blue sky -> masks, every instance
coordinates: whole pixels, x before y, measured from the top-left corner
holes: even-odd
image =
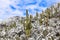
[[[27,8],[29,10],[29,14],[35,15],[35,12],[38,11],[39,13],[43,10],[44,10],[48,7],[49,7],[54,4],[60,2],[60,0],[0,0],[0,20],[6,19],[12,16],[25,16],[26,12],[25,11]]]

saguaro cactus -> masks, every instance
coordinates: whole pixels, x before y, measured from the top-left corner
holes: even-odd
[[[38,12],[36,12],[36,14],[34,18],[36,20],[38,20]]]
[[[28,20],[29,17],[28,10],[26,8],[26,17]]]
[[[39,24],[42,25],[42,21],[43,23],[42,18],[42,14],[40,14]]]
[[[51,18],[54,17],[54,11],[53,13],[54,9],[53,11],[54,7],[55,6],[51,6],[50,9],[50,13],[51,15],[50,16]]]
[[[45,25],[48,26],[48,18],[45,18]]]
[[[42,25],[45,17],[44,12],[43,10],[41,14],[40,13],[40,17],[39,21],[40,25]]]
[[[34,16],[30,15],[30,19],[34,18],[32,17]]]
[[[38,12],[36,12],[36,17],[38,20]]]
[[[58,10],[60,7],[60,3],[58,3]]]
[[[25,31],[27,36],[30,36],[30,30],[32,26],[31,27],[31,22],[29,17],[28,10],[26,10],[26,20],[25,27]]]
[[[45,12],[47,17],[50,19],[50,9],[48,7],[47,10]]]

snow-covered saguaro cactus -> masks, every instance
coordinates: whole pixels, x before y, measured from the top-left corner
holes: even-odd
[[[26,16],[25,27],[25,31],[27,36],[31,35],[30,34],[30,31],[32,27],[31,22],[31,20],[29,18],[28,10],[26,10]]]

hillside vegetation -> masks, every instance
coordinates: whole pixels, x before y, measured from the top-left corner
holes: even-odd
[[[41,13],[36,12],[36,15],[35,16],[31,15],[28,14],[29,10],[27,8],[26,11],[26,17],[24,17],[14,16],[10,18],[6,21],[4,23],[4,20],[1,24],[0,22],[0,40],[60,40],[60,3],[53,5],[45,10],[46,11],[42,11]]]

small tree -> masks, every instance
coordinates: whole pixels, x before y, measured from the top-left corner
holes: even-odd
[[[13,27],[16,27],[16,22],[15,22],[9,26],[12,28]]]

